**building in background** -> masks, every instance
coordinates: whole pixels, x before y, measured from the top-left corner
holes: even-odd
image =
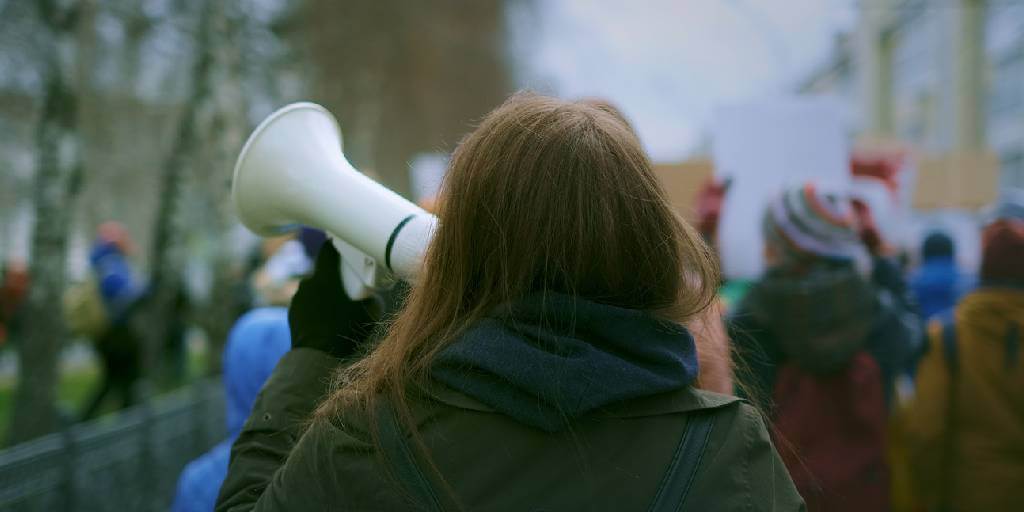
[[[985,46],[991,65],[989,96],[986,105],[988,142],[1000,155],[1002,183],[1006,186],[1024,187],[1024,2],[992,2],[988,9],[985,39]]]
[[[851,34],[841,33],[836,36],[831,52],[826,61],[815,70],[800,86],[800,93],[824,96],[834,99],[836,104],[844,108],[843,114],[847,122],[847,126],[853,127],[859,131],[864,122],[863,110],[856,108],[860,103],[860,92],[857,87],[857,65],[854,44]]]
[[[858,21],[853,33],[838,37],[830,58],[801,83],[800,92],[833,96],[852,107],[847,117],[856,135],[903,141],[931,155],[991,149],[999,156],[1000,187],[1024,187],[1024,3],[977,0],[953,0],[944,3],[925,0],[864,0],[859,3]]]

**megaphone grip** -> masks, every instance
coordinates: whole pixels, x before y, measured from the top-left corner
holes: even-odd
[[[392,231],[387,241],[385,249],[385,265],[389,270],[393,270],[391,263],[391,256],[393,247],[399,233],[405,225],[409,223],[415,216],[415,214],[410,214],[400,221]]]

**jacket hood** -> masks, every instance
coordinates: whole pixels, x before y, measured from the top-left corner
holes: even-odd
[[[911,286],[923,316],[928,317],[952,308],[968,286],[967,281],[961,274],[952,258],[934,258],[924,262],[911,280]]]
[[[432,368],[432,377],[443,384],[467,395],[520,422],[550,432],[563,430],[570,421],[592,411],[617,402],[685,388],[696,378],[698,369],[694,340],[688,331],[680,325],[658,319],[645,312],[601,304],[579,298],[550,292],[531,296],[499,308],[472,326],[438,355]]]
[[[286,308],[258,308],[247,313],[237,320],[229,334],[223,357],[224,380],[227,406],[227,423],[229,435],[233,437],[238,434],[251,411],[257,395],[279,360],[291,347],[291,341]]]
[[[822,266],[799,275],[789,275],[780,271],[769,271],[763,279],[754,285],[745,300],[745,308],[757,322],[778,340],[780,348],[789,359],[808,371],[822,373],[836,369],[849,360],[864,344],[876,318],[877,295],[869,282],[858,274],[852,265]]]

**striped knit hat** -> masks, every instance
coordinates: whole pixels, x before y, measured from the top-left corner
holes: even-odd
[[[853,260],[860,249],[860,241],[857,235],[852,207],[848,198],[818,191],[814,185],[809,183],[797,188],[788,189],[770,203],[764,217],[763,228],[766,244],[772,247],[783,263],[818,259]]]

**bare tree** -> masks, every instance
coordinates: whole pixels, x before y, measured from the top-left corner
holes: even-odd
[[[181,285],[179,281],[183,263],[176,248],[180,243],[181,237],[175,228],[175,224],[183,186],[183,177],[200,140],[197,130],[200,107],[209,97],[210,85],[209,81],[214,63],[211,50],[212,26],[220,1],[206,0],[200,13],[195,42],[196,53],[191,72],[191,87],[177,127],[174,142],[161,170],[157,211],[150,253],[151,269],[150,288],[152,292],[148,298],[144,314],[148,328],[144,338],[143,357],[144,374],[151,377],[156,373],[159,362],[161,335],[170,324],[173,303]]]
[[[471,126],[473,121],[498,104],[511,89],[505,29],[505,4],[504,0],[455,1],[379,0],[375,2],[337,2],[329,0],[309,0],[307,7],[307,42],[313,66],[313,96],[327,105],[338,117],[345,135],[345,152],[357,167],[373,170],[383,182],[403,195],[411,192],[407,163],[418,152],[450,149]]]
[[[332,2],[328,0],[312,0],[306,4],[306,42],[313,65],[310,74],[314,77],[312,91],[319,100],[325,102],[342,124],[346,156],[361,170],[378,172],[377,151],[384,105],[390,99],[385,95],[389,88],[388,80],[398,78],[389,76],[389,69],[399,50],[399,33],[403,17],[400,0],[382,0],[375,2]],[[385,176],[391,186],[405,191],[405,182]]]
[[[57,426],[55,399],[57,375],[57,356],[65,334],[63,325],[53,317],[61,308],[70,207],[68,207],[81,180],[82,169],[77,124],[77,98],[74,85],[75,79],[76,30],[84,3],[76,1],[39,0],[36,4],[42,27],[49,35],[42,42],[47,46],[40,53],[43,66],[44,92],[41,115],[36,129],[37,166],[34,185],[35,225],[32,240],[32,256],[30,270],[33,282],[28,302],[25,339],[19,344],[20,376],[15,396],[15,409],[10,434],[12,442],[19,442],[53,431]]]
[[[180,291],[183,262],[181,250],[185,239],[183,229],[199,229],[199,226],[183,226],[180,222],[180,207],[186,191],[202,197],[198,203],[212,205],[201,229],[213,232],[215,237],[226,232],[230,213],[228,197],[231,164],[241,146],[247,128],[240,84],[241,63],[240,34],[244,16],[236,0],[205,0],[196,32],[195,59],[191,74],[191,87],[179,123],[175,141],[161,172],[159,203],[151,254],[152,267],[151,288],[154,292],[150,298],[147,325],[155,334],[148,339],[144,353],[144,366],[150,374],[159,366],[159,335],[170,320],[174,300]],[[199,318],[214,345],[213,360],[219,362],[219,342],[226,334],[231,320],[227,312],[230,277],[225,259],[215,254],[212,299]],[[187,187],[191,181],[197,186]]]
[[[224,241],[228,239],[228,232],[235,221],[230,195],[231,171],[249,128],[245,112],[246,102],[243,96],[243,34],[246,18],[237,1],[225,0],[213,19],[212,29],[217,41],[210,48],[215,64],[209,77],[210,85],[208,102],[202,106],[205,123],[201,128],[206,143],[200,159],[193,168],[195,181],[208,213],[206,224],[207,232],[217,241],[212,258],[212,285],[209,300],[197,318],[205,332],[209,343],[208,372],[213,373],[219,372],[221,350],[234,319],[235,305],[233,300],[234,284],[240,276],[235,272],[230,249]]]

